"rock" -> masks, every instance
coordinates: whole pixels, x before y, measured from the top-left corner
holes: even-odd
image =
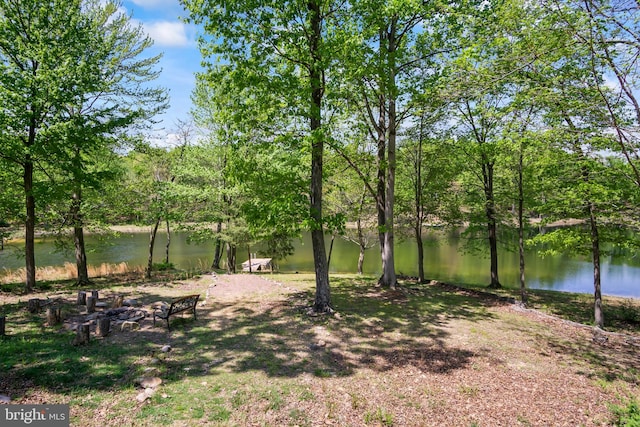
[[[159,386],[161,383],[162,385],[162,379],[158,377],[141,377],[143,378],[139,378],[137,382],[141,385],[140,386],[146,389],[152,389]]]
[[[85,321],[93,321],[100,317],[103,317],[104,315],[103,313],[95,312],[85,316]]]
[[[160,309],[167,308],[167,310],[170,306],[171,305],[163,301],[159,301],[152,304],[152,308],[155,309]]]
[[[123,301],[123,305],[126,306],[132,307],[135,306],[139,306],[141,305],[138,300],[134,299],[126,299]]]
[[[121,325],[121,331],[126,331],[124,330],[128,329],[132,331],[138,329],[140,329],[140,325],[136,322],[130,321],[124,321]]]
[[[136,396],[136,400],[140,403],[144,402],[148,397],[143,391]]]
[[[169,345],[164,345],[161,349],[162,352],[167,353],[171,351],[172,349],[173,348]]]
[[[118,307],[120,308],[115,308],[107,311],[103,314],[105,314],[108,316],[114,316],[120,314],[129,310],[127,307]]]
[[[108,307],[108,303],[104,302],[97,302],[95,305],[96,307],[101,308],[106,308]]]
[[[0,403],[7,404],[11,403],[11,398],[9,396],[3,395],[0,394]]]

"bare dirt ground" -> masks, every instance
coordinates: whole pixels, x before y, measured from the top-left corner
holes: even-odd
[[[331,374],[326,378],[302,376],[315,395],[324,398],[305,402],[296,402],[296,408],[312,415],[313,425],[364,425],[367,414],[372,425],[425,426],[502,426],[525,425],[550,426],[609,425],[611,417],[609,403],[617,402],[617,396],[639,396],[640,348],[638,337],[610,334],[596,342],[592,329],[514,305],[487,301],[484,316],[455,314],[461,307],[445,310],[433,318],[407,319],[406,327],[390,328],[380,317],[372,316],[363,319],[349,314],[349,309],[328,323],[314,326],[308,347],[315,350],[292,348],[308,357],[331,357],[336,371],[348,371],[349,375]],[[236,311],[239,304],[254,311],[284,310],[283,304],[298,289],[256,276],[218,276],[209,293],[215,302],[233,302],[235,308],[211,313],[219,319]],[[368,298],[387,299],[394,304],[409,304],[412,296],[406,292],[395,293],[374,288]],[[248,418],[275,424],[285,423],[286,418],[266,417],[260,408],[243,408],[256,413]],[[367,332],[357,336],[360,326]]]
[[[117,331],[105,340],[116,345],[142,339],[159,345],[171,343],[174,347],[173,358],[192,350],[193,366],[204,361],[210,367],[193,385],[218,383],[215,391],[199,390],[217,398],[231,408],[229,418],[220,422],[203,419],[165,421],[168,425],[369,426],[612,426],[611,404],[623,405],[630,399],[640,400],[640,336],[601,333],[594,339],[593,329],[482,296],[457,296],[454,304],[433,304],[427,313],[423,306],[434,292],[441,298],[456,291],[435,284],[392,291],[373,287],[354,286],[352,293],[342,299],[336,316],[308,316],[306,309],[314,290],[291,276],[237,275],[214,275],[162,285],[131,286],[127,290],[146,305],[161,299],[168,299],[191,292],[203,295],[197,322],[184,322],[177,332],[163,330],[144,320],[139,331]],[[135,390],[117,392],[112,402],[103,402],[91,416],[71,408],[83,425],[155,425],[147,419],[132,421],[150,402],[133,407],[126,415],[109,415],[120,402],[134,399]],[[60,400],[49,392],[27,393],[5,382],[10,394],[24,396],[11,403],[43,403]],[[299,387],[304,393],[283,393],[279,404],[257,393],[272,383],[276,389]],[[253,380],[223,380],[237,374],[248,375]]]

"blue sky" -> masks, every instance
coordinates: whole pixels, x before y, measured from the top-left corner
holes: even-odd
[[[200,70],[201,57],[196,42],[197,28],[191,25],[184,24],[179,18],[187,15],[178,0],[123,0],[122,5],[135,22],[142,24],[145,31],[154,41],[154,47],[149,50],[150,54],[164,53],[159,65],[163,70],[156,84],[169,89],[170,101],[170,107],[166,113],[156,118],[163,121],[158,126],[158,137],[171,139],[171,134],[175,127],[176,119],[188,120],[191,107],[190,95],[195,84],[195,72]]]

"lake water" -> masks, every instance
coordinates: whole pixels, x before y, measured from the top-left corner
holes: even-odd
[[[438,232],[430,232],[425,235],[425,274],[427,278],[457,283],[489,283],[489,258],[479,254],[467,253],[461,250],[461,241],[457,237]],[[593,272],[592,265],[588,258],[562,255],[540,258],[533,250],[526,255],[527,286],[533,288],[586,293],[593,293]],[[102,239],[90,235],[86,237],[88,263],[95,265],[125,262],[132,266],[147,264],[148,233],[122,233],[117,237]],[[602,289],[604,294],[640,298],[640,260],[636,257],[620,256],[602,258]],[[205,268],[211,265],[214,245],[212,241],[201,243],[187,243],[187,233],[172,233],[170,261],[180,268],[187,269]],[[314,271],[310,239],[308,235],[294,242],[295,254],[278,262],[278,269],[283,272],[300,271],[298,272]],[[357,268],[358,248],[355,244],[336,238],[331,259],[330,272],[335,273],[355,273]],[[412,239],[396,243],[396,273],[417,277],[417,248]],[[36,265],[40,267],[75,262],[72,254],[58,252],[52,240],[45,239],[36,242]],[[501,250],[499,261],[500,282],[505,286],[518,287],[518,253]],[[16,243],[5,246],[5,251],[0,251],[0,268],[15,269],[24,267],[24,260],[19,256],[22,252],[22,245]],[[364,270],[368,274],[381,274],[379,250],[376,246],[366,252]],[[167,234],[159,232],[154,253],[154,262],[163,260]],[[239,263],[247,259],[246,249],[239,249],[237,257]]]

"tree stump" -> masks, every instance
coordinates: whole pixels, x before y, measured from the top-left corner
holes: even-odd
[[[5,334],[5,328],[6,316],[0,316],[0,336],[4,336]]]
[[[99,292],[96,290],[92,290],[91,292],[91,296],[97,301],[99,300]]]
[[[61,308],[62,307],[54,306],[50,306],[49,308],[48,306],[46,313],[47,325],[49,326],[53,326],[58,324],[62,321]]]
[[[34,299],[29,299],[28,302],[27,308],[30,313],[36,313],[40,311],[40,299],[36,298]]]
[[[82,291],[80,291],[78,292],[77,301],[76,305],[86,305],[86,292]]]
[[[91,296],[86,298],[86,303],[87,313],[94,313],[95,311],[95,307],[97,300],[97,299]]]
[[[110,326],[111,322],[110,318],[106,317],[103,317],[98,319],[97,320],[96,335],[101,336],[99,337],[104,337],[110,333]]]
[[[73,341],[73,345],[81,345],[88,344],[90,339],[90,323],[79,324],[76,332],[76,336]]]
[[[112,306],[112,308],[119,308],[123,306],[124,297],[122,295],[119,295],[115,296]]]

